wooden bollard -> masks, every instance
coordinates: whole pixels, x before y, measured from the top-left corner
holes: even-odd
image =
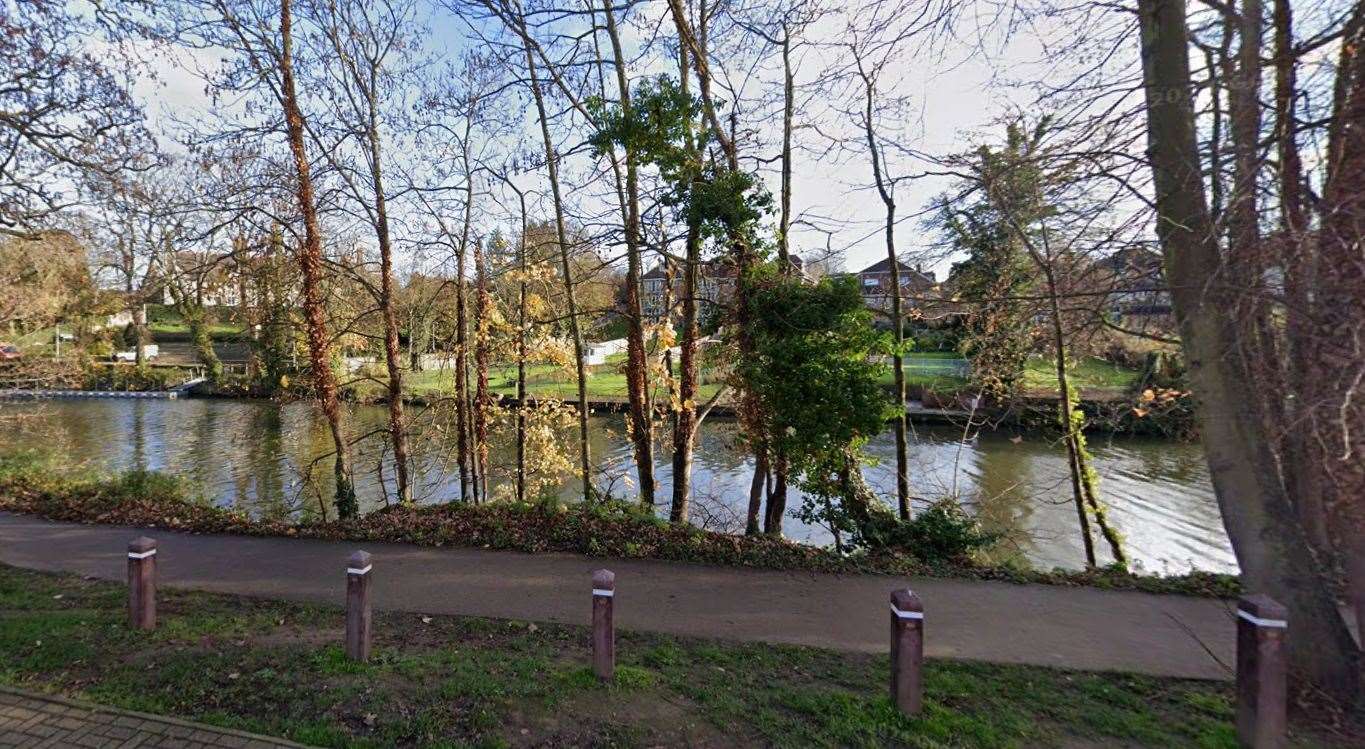
[[[890,598],[890,623],[891,697],[897,708],[904,714],[914,716],[922,710],[923,606],[918,596],[908,589],[892,591]]]
[[[157,542],[151,538],[140,537],[128,543],[128,555],[127,570],[129,593],[129,626],[135,629],[146,630],[156,629],[156,566]]]
[[[371,649],[371,624],[372,620],[370,596],[370,582],[372,566],[371,555],[364,551],[356,551],[349,557],[347,565],[346,654],[349,659],[365,663],[369,658]]]
[[[1253,749],[1277,749],[1284,745],[1287,720],[1287,668],[1285,646],[1287,630],[1287,609],[1266,595],[1259,594],[1240,598],[1237,608],[1237,700],[1236,729],[1239,745]]]
[[[593,573],[592,582],[592,610],[593,664],[595,674],[599,680],[610,683],[614,680],[615,651],[613,609],[615,586],[615,574],[609,570],[603,569]]]

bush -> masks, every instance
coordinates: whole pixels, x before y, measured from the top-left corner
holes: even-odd
[[[133,365],[113,365],[111,366],[91,366],[86,370],[84,378],[84,388],[94,390],[127,391],[147,391],[166,390],[185,380],[185,373],[179,368],[168,367],[154,368],[146,366],[140,367]]]
[[[919,559],[928,563],[965,561],[975,551],[989,547],[1000,539],[1000,534],[987,532],[982,529],[977,518],[964,510],[952,499],[944,499],[936,502],[907,522],[898,523],[892,535],[892,543],[904,549]]]

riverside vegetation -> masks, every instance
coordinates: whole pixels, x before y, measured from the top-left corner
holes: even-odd
[[[187,481],[158,472],[132,471],[111,475],[87,472],[70,475],[56,469],[38,453],[0,455],[0,509],[33,514],[55,520],[156,527],[184,531],[478,547],[535,552],[559,551],[605,556],[775,569],[958,577],[1227,597],[1239,594],[1237,577],[1197,571],[1178,576],[1142,575],[1109,567],[1072,571],[1044,571],[1018,566],[994,566],[976,562],[974,552],[995,540],[953,504],[940,503],[904,525],[905,542],[899,551],[862,549],[845,553],[796,543],[775,535],[727,535],[661,519],[635,503],[604,501],[587,504],[500,501],[483,504],[455,503],[433,506],[394,506],[350,519],[294,522],[260,519],[204,501]]]

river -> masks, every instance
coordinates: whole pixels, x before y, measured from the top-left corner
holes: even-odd
[[[0,403],[0,410],[29,415],[0,435],[0,451],[41,446],[61,452],[70,464],[109,470],[140,468],[164,471],[187,477],[209,500],[263,517],[316,517],[328,492],[329,461],[314,462],[331,448],[322,418],[311,403],[278,404],[267,401],[212,399],[153,400],[93,399]],[[910,447],[912,492],[926,500],[952,494],[1006,539],[994,554],[1043,568],[1079,568],[1084,560],[1062,447],[1042,436],[1001,431],[981,433],[963,442],[960,428],[917,425]],[[1102,494],[1136,568],[1157,574],[1191,571],[1236,572],[1236,565],[1220,519],[1200,446],[1147,438],[1095,435],[1090,438]],[[696,451],[694,523],[719,530],[741,529],[752,464],[735,445],[735,423],[713,417],[705,423]],[[458,498],[454,431],[447,415],[438,408],[415,412],[412,449],[417,499],[426,504]],[[378,433],[358,445],[354,464],[362,509],[372,509],[392,500],[392,472],[382,434],[388,411],[379,405],[351,407],[355,434]],[[590,446],[600,470],[599,487],[621,496],[632,496],[630,447],[619,415],[593,415]],[[894,439],[889,432],[872,441],[867,449],[877,460],[864,470],[871,485],[884,495],[894,495]],[[495,430],[490,460],[496,473],[513,465],[512,432],[505,426]],[[806,543],[829,544],[829,533],[788,516],[784,528],[789,537]],[[666,504],[671,476],[666,452],[659,448],[659,504]],[[555,481],[557,494],[569,502],[579,493],[575,480]],[[793,492],[792,510],[801,504],[799,493]]]

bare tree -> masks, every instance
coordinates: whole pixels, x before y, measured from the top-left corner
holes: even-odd
[[[1348,703],[1358,696],[1360,652],[1333,599],[1278,469],[1273,440],[1258,409],[1246,407],[1260,397],[1245,358],[1236,354],[1245,328],[1235,312],[1244,308],[1243,289],[1227,280],[1239,271],[1220,245],[1203,183],[1193,107],[1186,6],[1182,0],[1139,0],[1139,8],[1149,156],[1156,198],[1157,230],[1166,258],[1167,276],[1195,391],[1200,395],[1199,418],[1210,469],[1225,523],[1247,587],[1274,595],[1296,612],[1297,628],[1290,633],[1289,648],[1297,677]],[[1358,132],[1351,141],[1334,140],[1327,192],[1343,206],[1358,206],[1335,214],[1347,220],[1324,226],[1319,252],[1333,252],[1342,239],[1353,236],[1358,247],[1362,228],[1359,223],[1359,170],[1334,171],[1365,157],[1365,145]],[[1365,57],[1345,50],[1359,49],[1362,28],[1357,21],[1343,40],[1344,63],[1337,71],[1340,95],[1334,123],[1358,121],[1365,80],[1357,68]],[[1350,543],[1360,533],[1351,509],[1361,506],[1356,492],[1338,515],[1344,550],[1356,560],[1346,565],[1348,578],[1362,580],[1361,551]],[[1332,416],[1327,435],[1338,435],[1336,457],[1359,467],[1349,435],[1365,433],[1350,417]],[[1360,328],[1351,322],[1353,305],[1336,296],[1327,329],[1355,340]],[[1308,349],[1305,365],[1337,384],[1342,373],[1326,374],[1324,368],[1339,365],[1325,351]],[[1343,258],[1337,263],[1321,262],[1321,268],[1341,269],[1359,279],[1358,263]],[[1317,293],[1360,293],[1348,283],[1338,286],[1324,281]],[[1335,472],[1334,461],[1312,462],[1300,469]],[[1316,334],[1309,346],[1324,346]],[[1359,371],[1359,358],[1346,371]],[[1330,396],[1314,405],[1331,405]],[[1308,430],[1324,425],[1308,421]],[[1355,591],[1357,607],[1365,599]]]

